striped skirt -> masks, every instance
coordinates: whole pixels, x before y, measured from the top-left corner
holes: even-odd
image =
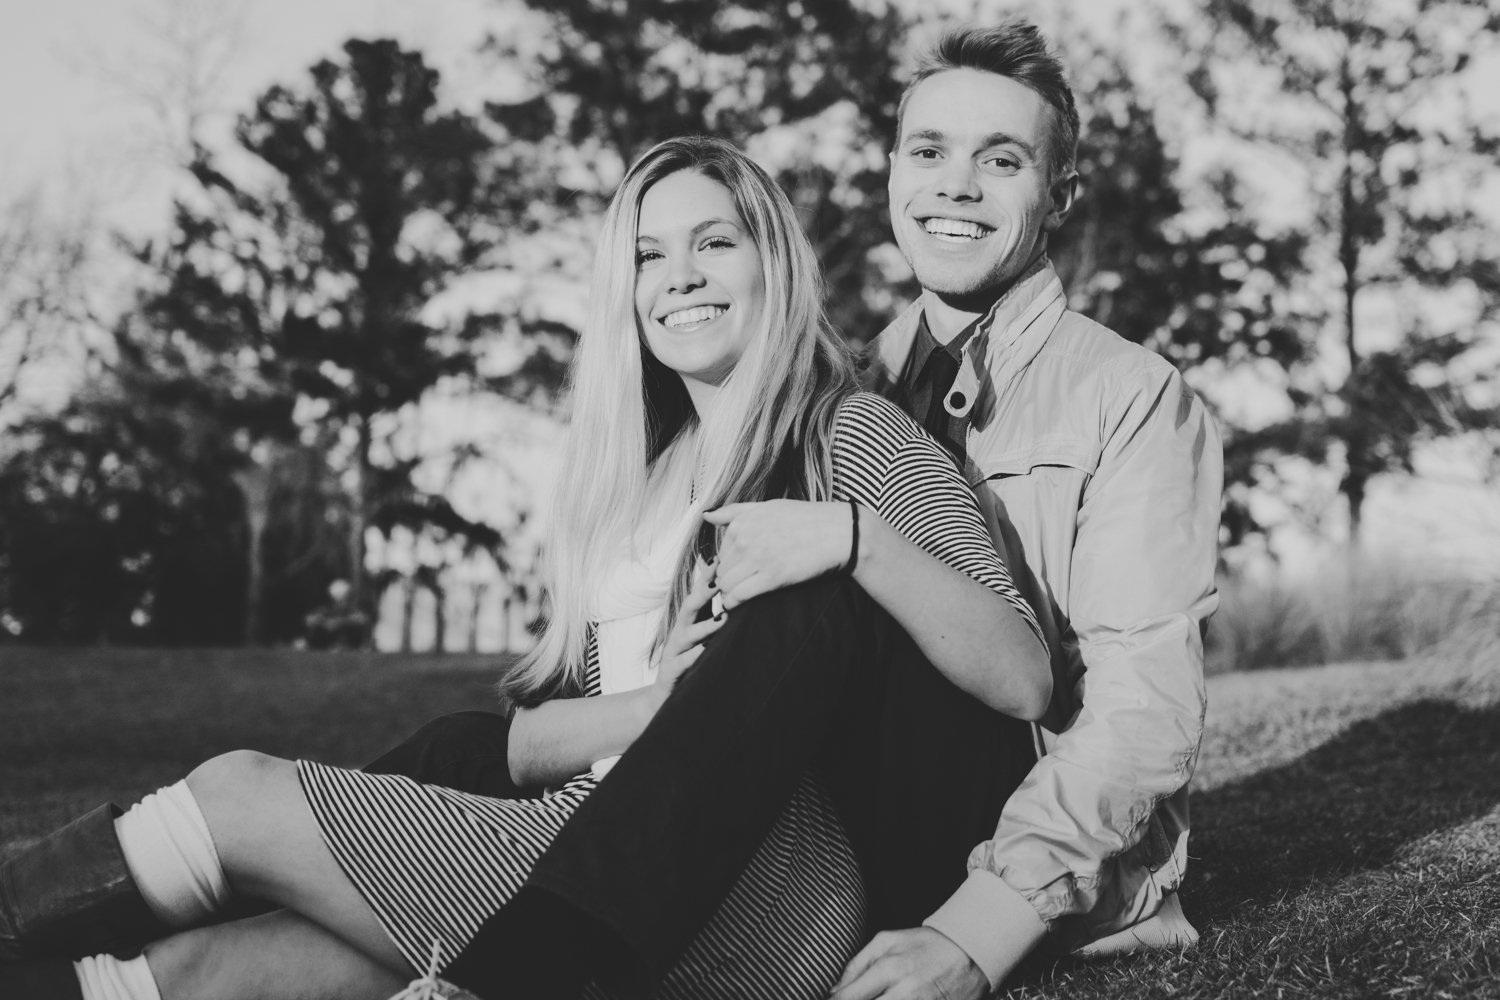
[[[440,969],[456,958],[485,921],[515,894],[564,823],[598,782],[585,774],[539,799],[500,800],[423,784],[399,775],[373,775],[299,760],[299,781],[327,846],[413,969],[427,970],[436,943]],[[864,893],[858,866],[830,798],[814,776],[807,775],[733,889],[657,992],[663,1000],[789,1000],[823,998],[864,939]],[[609,993],[591,985],[589,1000],[607,1000]]]

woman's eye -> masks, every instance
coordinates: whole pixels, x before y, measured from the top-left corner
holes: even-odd
[[[662,255],[658,251],[652,250],[639,250],[636,255],[636,265],[639,267],[658,259],[661,259]]]
[[[705,240],[701,246],[705,249],[722,249],[733,248],[735,244],[729,238],[721,236],[714,236]]]

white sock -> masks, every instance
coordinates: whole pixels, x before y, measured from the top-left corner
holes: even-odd
[[[231,896],[208,826],[185,780],[163,788],[150,795],[115,820],[116,831],[126,864],[149,908],[166,925],[177,930],[196,925],[224,905]]]
[[[80,984],[84,1000],[161,1000],[157,984],[144,955],[127,961],[118,960],[107,953],[74,962],[74,968]]]

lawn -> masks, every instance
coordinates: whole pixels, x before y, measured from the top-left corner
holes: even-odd
[[[1203,935],[1189,951],[1028,970],[1009,991],[1016,1000],[1160,997],[1500,997],[1500,705],[1493,684],[1445,675],[1428,663],[1410,662],[1235,673],[1211,678],[1208,732],[1195,781],[1193,862],[1183,896],[1186,911]],[[34,651],[0,647],[0,853],[108,797],[126,803],[220,751],[243,747],[349,765],[361,763],[435,714],[488,705],[496,663],[485,658],[242,652]]]

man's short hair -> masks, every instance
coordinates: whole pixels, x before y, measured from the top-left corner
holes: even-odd
[[[1015,18],[992,27],[965,26],[950,30],[919,60],[917,70],[903,92],[898,109],[898,136],[909,99],[917,86],[929,77],[948,70],[970,69],[993,73],[1012,79],[1037,93],[1054,112],[1046,150],[1052,180],[1061,177],[1073,168],[1080,131],[1080,121],[1074,97],[1061,61],[1053,54],[1046,39],[1036,26],[1023,18]]]

